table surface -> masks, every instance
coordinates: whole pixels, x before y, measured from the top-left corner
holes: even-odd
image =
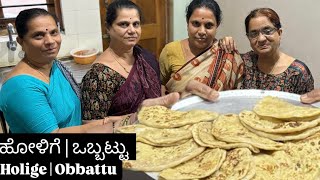
[[[133,171],[127,170],[123,170],[123,173],[122,180],[155,180],[149,176],[145,173],[143,172]]]

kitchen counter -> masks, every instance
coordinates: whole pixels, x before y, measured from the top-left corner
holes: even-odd
[[[91,64],[84,65],[75,63],[73,60],[68,60],[66,61],[62,61],[63,64],[71,70],[73,76],[77,82],[77,83],[81,83],[83,77],[90,68],[91,66]]]
[[[91,66],[91,64],[84,65],[75,63],[73,60],[67,59],[69,60],[63,60],[62,63],[71,70],[72,73],[75,79],[78,83],[81,83],[83,77],[90,68]],[[3,77],[15,66],[10,66],[12,67],[6,67],[0,68],[0,89],[2,85],[2,82],[1,84]]]

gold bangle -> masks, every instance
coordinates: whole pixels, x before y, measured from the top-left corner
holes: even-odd
[[[126,116],[121,122],[121,126],[127,126],[130,118],[130,115]]]

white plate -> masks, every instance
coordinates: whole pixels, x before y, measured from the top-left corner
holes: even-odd
[[[185,111],[193,109],[202,109],[206,110],[213,111],[223,114],[228,113],[239,113],[243,110],[252,110],[253,107],[257,102],[259,100],[266,96],[273,96],[278,97],[287,101],[294,104],[304,106],[311,106],[304,104],[300,103],[300,95],[285,92],[264,90],[231,90],[219,92],[219,99],[215,102],[209,102],[197,96],[191,96],[187,98],[181,100],[173,105],[171,109]],[[158,179],[158,172],[149,172],[145,174],[147,174],[154,179]],[[316,107],[320,107],[320,102],[311,105]]]
[[[208,102],[197,96],[192,96],[181,100],[173,105],[171,109],[176,110],[182,110],[182,111],[194,109],[202,109],[219,112],[220,113],[240,113],[243,109],[251,110],[258,100],[266,96],[273,96],[278,97],[287,101],[294,104],[304,106],[310,106],[305,104],[300,103],[300,95],[286,92],[275,91],[263,90],[230,90],[228,91],[224,91],[219,93],[219,99],[215,102]],[[316,107],[320,107],[320,102],[311,104]]]

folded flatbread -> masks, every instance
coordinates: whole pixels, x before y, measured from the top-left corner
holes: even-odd
[[[274,118],[286,121],[306,121],[313,120],[319,117],[320,115],[320,108],[309,107],[301,106],[294,105],[279,98],[278,97],[266,96],[261,100],[254,106],[253,111],[259,115],[260,117],[267,118]]]
[[[131,125],[127,126],[119,127],[117,131],[123,133],[136,133],[136,141],[137,141],[156,146],[172,146],[181,144],[192,138],[192,135],[191,130],[188,130],[184,128],[180,128],[162,129],[154,128],[139,124],[134,124],[136,125]]]
[[[203,178],[208,176],[218,170],[224,161],[226,157],[226,151],[218,148],[213,149],[209,148],[210,149],[207,149],[202,153],[196,157],[179,165],[175,167],[163,170],[159,175],[165,179],[170,180],[175,180],[194,179]]]
[[[138,115],[138,119],[140,123],[150,127],[161,128],[172,128],[184,126],[189,124],[193,124],[204,121],[211,121],[215,120],[218,116],[218,113],[202,110],[192,110],[185,112],[178,111],[169,109],[163,106],[151,106],[149,107],[144,107],[139,111]]]
[[[193,158],[197,156],[202,153],[205,149],[205,147],[201,147],[191,139],[185,143],[180,145],[168,147],[156,147],[146,144],[137,141],[137,147],[136,160],[123,161],[123,168],[138,171],[159,171],[176,166]]]
[[[312,135],[318,132],[320,132],[320,126],[318,126],[298,132],[290,133],[282,134],[284,133],[278,134],[280,133],[267,133],[262,131],[256,130],[250,127],[245,124],[241,124],[245,127],[250,131],[261,137],[267,138],[271,140],[278,141],[284,141],[299,140],[303,139]]]
[[[246,148],[239,148],[228,151],[227,154],[226,159],[223,163],[219,170],[214,173],[205,179],[206,180],[212,180],[243,179],[251,179],[255,174],[255,170],[253,162],[253,158],[252,154],[250,150]]]
[[[219,140],[224,141],[230,143],[244,143],[251,144],[251,145],[260,149],[269,150],[281,150],[283,145],[282,143],[276,142],[267,138],[259,136],[254,133],[250,131],[241,124],[237,115],[233,114],[228,114],[230,115],[220,115],[219,118],[212,123],[212,134]]]
[[[193,138],[198,144],[205,147],[216,148],[227,149],[227,150],[236,148],[245,147],[249,148],[252,151],[256,153],[260,152],[258,148],[254,147],[250,144],[246,143],[229,143],[222,141],[218,140],[213,136],[212,131],[212,122],[201,122],[194,125],[192,130]]]
[[[288,151],[276,151],[270,155],[266,154],[253,155],[255,156],[253,157],[256,170],[256,176],[252,179],[290,179],[294,180],[295,179],[312,180],[319,179],[319,175],[320,170],[316,162],[307,158],[300,158],[304,155],[296,153],[291,155]]]
[[[309,128],[312,128],[316,126],[320,123],[320,118],[314,119],[316,120],[306,121],[284,121],[276,119],[268,118],[269,119],[260,118],[257,114],[252,111],[242,111],[239,115],[240,122],[245,125],[249,127],[258,131],[262,131],[268,133],[291,133],[300,132]]]

